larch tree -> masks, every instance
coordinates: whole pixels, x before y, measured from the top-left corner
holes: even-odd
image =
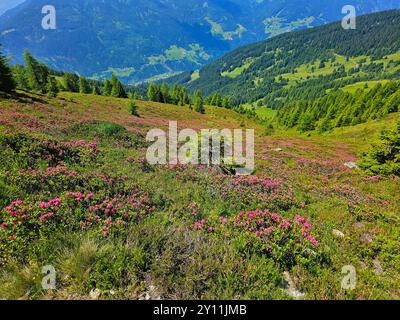
[[[0,51],[0,91],[8,93],[14,90],[15,88],[15,82],[14,82],[10,68],[8,66],[6,59]]]

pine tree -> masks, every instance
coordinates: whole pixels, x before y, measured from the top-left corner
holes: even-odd
[[[85,94],[89,93],[89,87],[87,79],[83,77],[80,77],[79,80],[79,92]]]
[[[49,97],[56,97],[59,92],[59,90],[56,79],[54,77],[50,76],[48,78],[47,86],[46,90]]]
[[[106,96],[110,96],[111,94],[112,87],[110,82],[107,78],[104,82],[103,87],[103,95]]]
[[[44,65],[40,63],[31,55],[27,49],[24,52],[24,60],[26,68],[26,75],[28,83],[31,90],[36,91],[40,91],[44,94],[46,92],[47,82],[47,78],[49,74],[48,68]]]
[[[161,87],[160,90],[162,98],[162,102],[166,103],[170,103],[170,100],[169,89],[168,85],[164,82]]]
[[[200,91],[198,90],[196,90],[194,94],[193,100],[195,109],[195,111],[199,112],[204,114],[205,112],[203,101],[203,99]]]
[[[113,74],[111,82],[112,87],[111,92],[111,96],[121,98],[127,98],[127,95],[124,89],[122,84],[117,78],[114,74]]]
[[[26,68],[26,74],[28,82],[29,88],[33,90],[38,90],[40,86],[38,75],[38,65],[36,61],[32,56],[27,49],[25,49],[24,54],[24,60]]]
[[[231,105],[229,97],[224,97],[222,101],[222,107],[228,109],[232,108],[231,107]]]
[[[25,72],[25,68],[21,65],[17,65],[12,68],[12,74],[16,84],[17,88],[21,89],[26,90],[29,88],[28,83]]]
[[[147,96],[148,100],[156,102],[162,102],[161,99],[161,93],[159,87],[154,83],[150,83],[147,92]]]
[[[111,81],[110,80],[111,84],[112,87],[116,86],[118,80],[115,74],[113,73],[112,72]]]
[[[395,175],[400,176],[400,121],[397,125],[397,128],[391,131],[383,131],[381,134],[381,145],[375,145],[371,151],[363,157],[360,163],[360,167],[365,170],[368,174],[377,175],[375,174],[384,175]]]
[[[93,85],[92,94],[95,95],[100,95],[100,91],[97,85],[96,84],[95,82]]]
[[[78,92],[79,90],[79,78],[76,74],[70,73],[64,73],[63,78],[63,82],[65,90],[69,92]]]
[[[137,106],[135,100],[131,98],[130,101],[129,106],[129,110],[130,114],[135,116],[139,116],[137,109]]]
[[[3,56],[1,52],[0,53],[0,91],[8,93],[14,90],[15,88],[15,83],[13,79],[11,71],[7,64],[6,58]]]

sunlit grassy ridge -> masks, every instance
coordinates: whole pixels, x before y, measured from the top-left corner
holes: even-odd
[[[76,159],[68,158],[56,167],[48,167],[45,158],[36,163],[32,152],[11,155],[9,148],[2,152],[0,171],[1,209],[16,200],[45,201],[60,196],[63,202],[57,214],[71,218],[58,222],[50,232],[42,225],[42,235],[27,242],[4,261],[0,273],[0,298],[90,298],[90,292],[98,288],[101,299],[126,298],[137,299],[146,297],[172,299],[190,298],[195,299],[280,299],[291,298],[281,274],[288,270],[298,290],[311,299],[372,299],[400,297],[399,246],[400,183],[398,178],[367,177],[359,170],[346,168],[345,163],[358,160],[361,154],[377,141],[381,130],[393,127],[400,117],[397,112],[382,120],[339,129],[325,135],[300,135],[296,130],[271,132],[248,117],[223,108],[207,107],[204,115],[183,107],[137,100],[139,118],[129,114],[128,100],[79,94],[65,93],[54,99],[39,95],[20,93],[19,97],[0,101],[0,134],[24,133],[33,137],[54,140],[71,153],[71,144],[83,148]],[[222,173],[218,168],[171,166],[150,166],[145,163],[146,144],[143,137],[152,128],[167,129],[169,120],[177,120],[180,128],[254,128],[256,135],[256,170],[253,176],[242,180]],[[102,201],[106,196],[124,199],[121,195],[133,196],[139,192],[148,193],[151,211],[144,207],[137,220],[128,220],[124,227],[105,237],[100,225],[83,230],[71,217],[83,219],[88,212],[66,196],[65,191],[81,192],[86,195],[90,191]],[[237,226],[235,220],[244,209],[254,213],[256,209],[269,210],[288,220],[300,215],[313,225],[312,234],[319,242],[319,248],[302,239],[308,254],[296,252],[288,243],[270,239],[270,252],[258,242],[255,231]],[[41,266],[53,264],[58,273],[58,290],[51,292],[41,290]],[[357,272],[357,286],[352,292],[341,289],[342,266],[353,265]],[[24,167],[24,156],[31,160],[31,171]],[[98,154],[89,153],[91,144],[96,143]],[[344,237],[335,235],[334,230],[342,232]]]

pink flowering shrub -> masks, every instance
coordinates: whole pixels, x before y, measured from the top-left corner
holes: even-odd
[[[282,179],[276,179],[264,177],[264,178],[253,176],[241,176],[232,178],[231,186],[229,186],[238,197],[240,198],[241,202],[248,206],[250,205],[254,207],[265,208],[267,207],[273,210],[286,210],[295,204],[294,195],[291,189],[283,183]]]
[[[122,193],[129,192],[130,188],[127,177],[122,175],[110,176],[94,172],[81,172],[80,168],[71,169],[63,165],[59,165],[54,167],[50,167],[43,169],[34,169],[30,168],[12,172],[8,171],[4,174],[3,178],[6,185],[12,187],[9,195],[9,199],[23,198],[28,195],[40,194],[44,192],[55,196],[66,191],[76,191],[85,190],[87,191],[110,190],[114,193]]]
[[[44,230],[51,232],[60,221],[59,212],[62,202],[61,198],[55,198],[47,202],[36,201],[36,202],[18,200],[13,202],[7,206],[1,211],[0,220],[0,252],[9,253],[22,248],[30,243],[29,242],[41,235]]]
[[[153,208],[150,202],[148,195],[144,193],[138,193],[131,195],[121,195],[113,198],[107,197],[102,198],[94,197],[92,193],[84,194],[80,192],[72,193],[67,193],[67,202],[75,211],[83,229],[94,227],[97,227],[101,232],[103,236],[108,237],[115,231],[121,230],[127,223],[133,222],[138,223],[142,219],[152,212]]]
[[[11,203],[0,211],[0,253],[10,253],[22,250],[31,241],[50,235],[57,230],[71,230],[85,230],[91,228],[98,229],[101,236],[108,237],[117,232],[122,232],[125,225],[131,223],[137,223],[152,212],[152,207],[149,197],[144,193],[137,193],[129,195],[122,195],[111,198],[100,195],[96,196],[92,193],[69,192],[59,197],[54,198],[48,201],[41,201],[19,200]]]
[[[18,134],[8,134],[0,136],[0,150],[7,153],[7,158],[17,161],[17,159],[20,166],[27,168],[34,168],[40,163],[44,162],[51,167],[62,165],[66,163],[82,165],[90,164],[97,158],[99,151],[96,144],[88,142],[82,140],[69,142],[60,142],[55,140],[51,140],[43,138],[35,138],[22,133]]]
[[[243,211],[233,218],[233,225],[235,229],[240,231],[244,235],[248,245],[254,246],[263,252],[273,257],[275,261],[279,262],[281,265],[290,266],[300,263],[308,263],[310,259],[318,254],[320,244],[316,238],[311,235],[312,225],[308,223],[304,217],[297,215],[292,219],[283,217],[268,210],[255,210],[253,211]]]

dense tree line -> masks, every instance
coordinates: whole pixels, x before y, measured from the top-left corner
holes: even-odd
[[[18,89],[30,91],[45,94],[54,97],[61,91],[73,92],[85,94],[92,94],[117,97],[122,98],[127,98],[127,93],[124,86],[113,73],[111,79],[103,82],[80,76],[74,73],[54,71],[33,57],[27,49],[24,53],[24,65],[17,65],[10,68],[12,71],[12,77]]]
[[[165,82],[160,85],[154,83],[150,83],[147,90],[147,96],[148,100],[156,102],[167,103],[176,105],[181,106],[189,105],[189,107],[193,109],[192,102],[196,111],[200,113],[205,113],[204,102],[201,92],[198,90],[195,91],[192,98],[189,96],[188,91],[185,87],[177,84],[175,84],[170,87]]]
[[[174,104],[180,106],[189,105],[192,109],[192,103],[195,110],[201,113],[205,113],[204,105],[216,106],[225,108],[230,109],[232,108],[231,102],[229,97],[222,97],[220,93],[215,93],[209,96],[204,99],[202,94],[200,90],[195,90],[192,97],[188,93],[187,88],[183,86],[178,84],[173,84],[170,88],[166,82],[163,82],[161,85],[156,83],[150,83],[147,90],[147,97],[150,101]]]
[[[165,82],[160,85],[155,83],[149,83],[147,91],[147,96],[148,100],[156,102],[166,103],[173,104],[180,106],[188,105],[192,103],[187,89],[183,86],[175,84],[170,87]]]
[[[354,125],[365,122],[369,120],[380,118],[390,113],[399,111],[400,99],[400,81],[391,81],[384,85],[379,83],[370,90],[363,89],[359,89],[353,94],[340,90],[336,90],[317,99],[299,100],[287,104],[279,109],[277,118],[281,124],[289,128],[296,127],[301,131],[308,131],[316,129],[321,132],[327,131],[335,127]]]

